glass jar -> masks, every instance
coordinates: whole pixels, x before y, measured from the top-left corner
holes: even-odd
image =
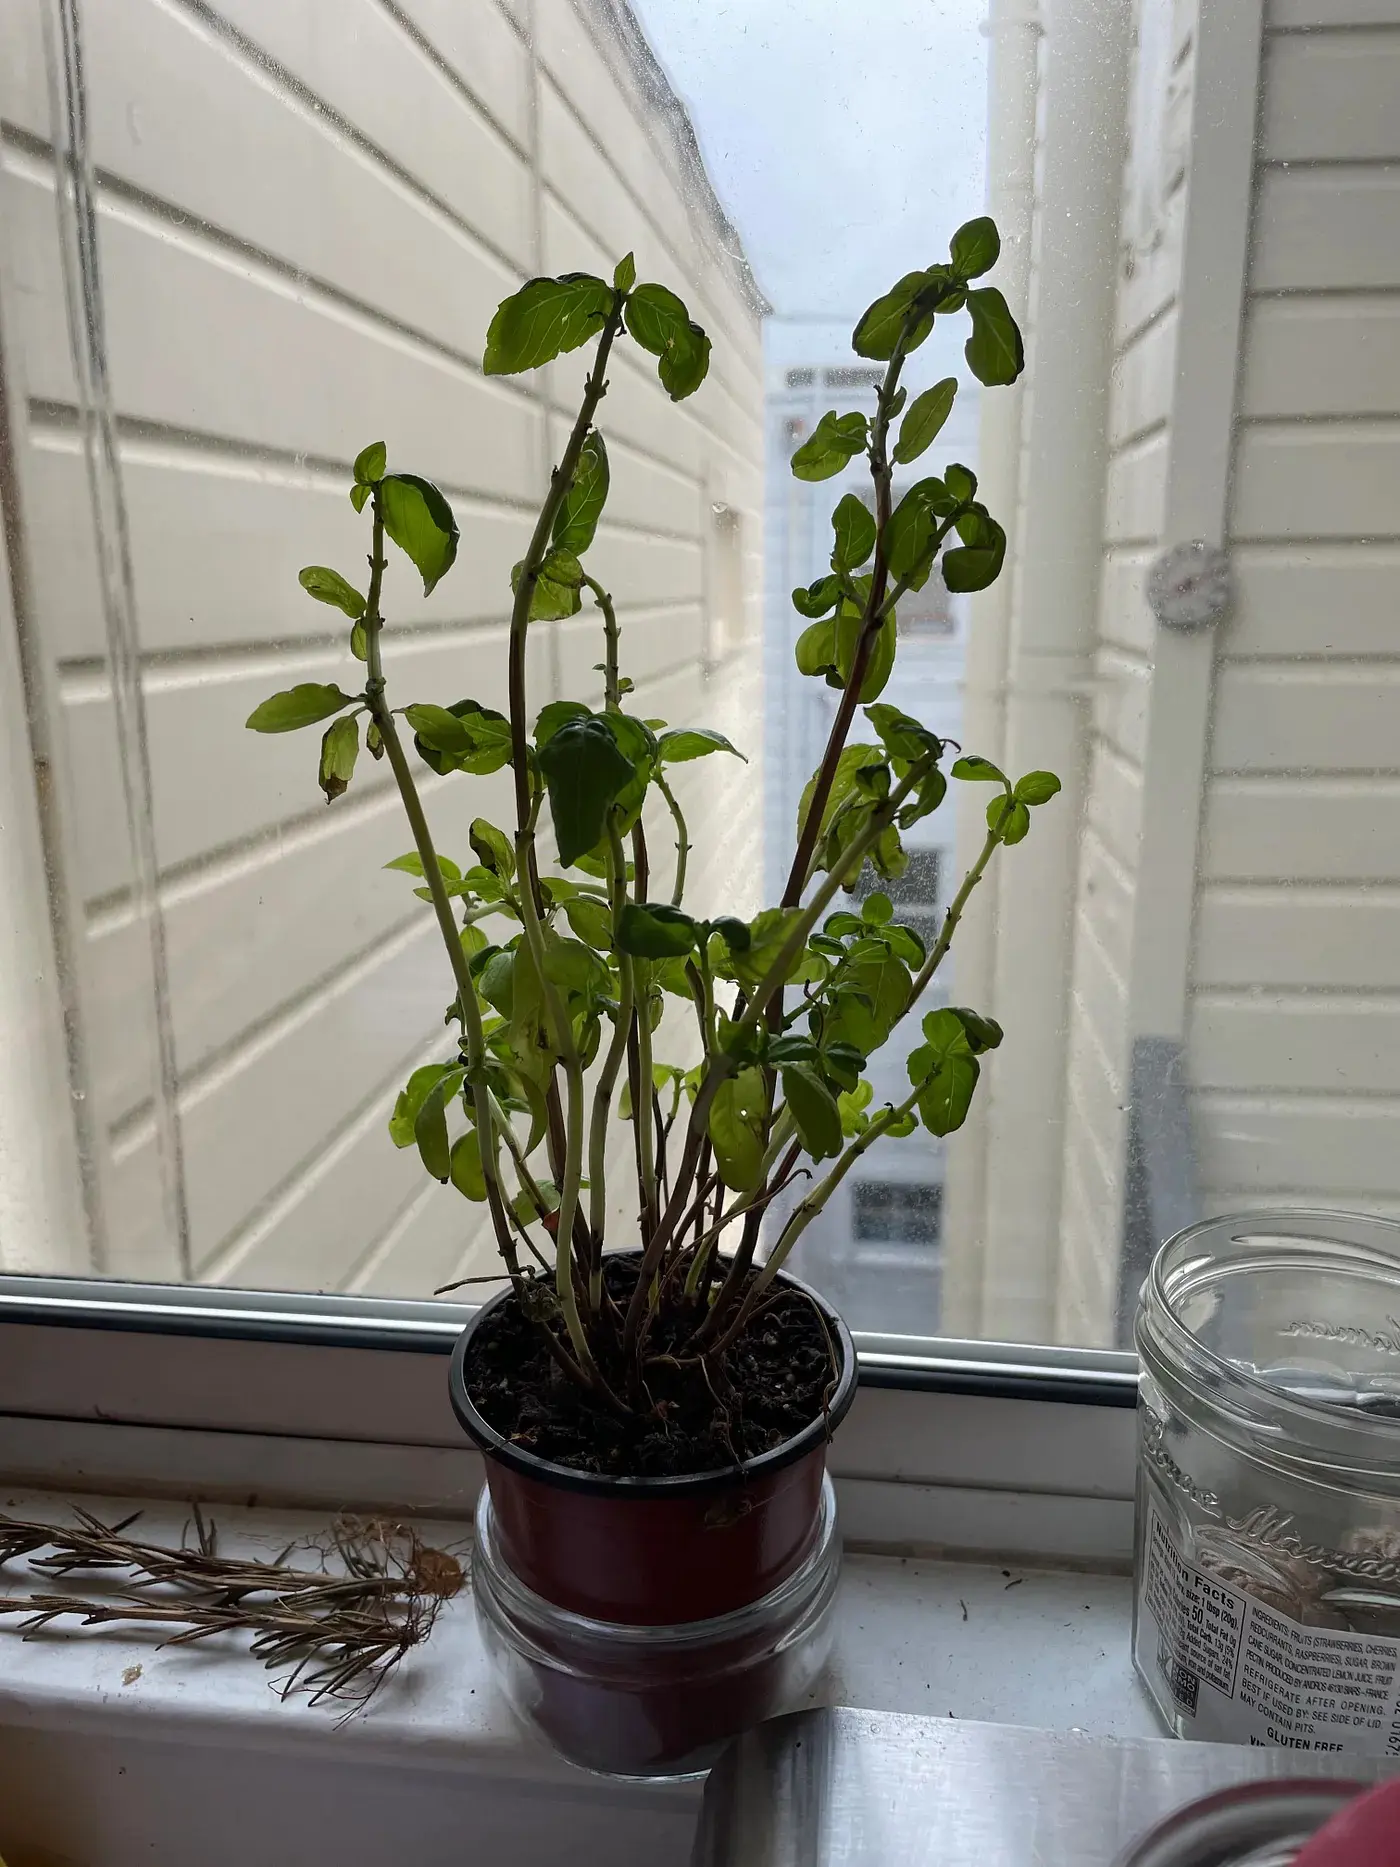
[[[1194,1226],[1163,1245],[1143,1286],[1136,1331],[1141,1363],[1134,1650],[1136,1664],[1168,1725],[1177,1735],[1371,1756],[1400,1755],[1400,1224],[1376,1217],[1296,1211],[1236,1215]]]
[[[730,1737],[766,1719],[800,1707],[826,1663],[841,1557],[834,1492],[829,1476],[823,1481],[817,1535],[801,1565],[764,1598],[716,1618],[667,1626],[642,1626],[597,1620],[558,1607],[528,1589],[502,1560],[488,1489],[483,1490],[477,1509],[472,1574],[477,1619],[489,1655],[513,1709],[577,1765],[612,1775],[675,1777],[703,1773]]]

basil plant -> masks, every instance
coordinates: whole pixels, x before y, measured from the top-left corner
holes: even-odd
[[[499,306],[486,339],[485,373],[515,375],[592,345],[581,405],[512,582],[506,714],[467,698],[391,705],[383,643],[389,544],[410,560],[428,594],[453,568],[459,533],[449,502],[427,478],[391,466],[381,442],[357,456],[349,497],[369,532],[367,585],[317,565],[300,573],[307,594],[344,612],[363,685],[300,685],[262,702],[246,723],[267,734],[323,723],[319,781],[329,801],[352,784],[360,748],[392,768],[414,846],[389,867],[409,873],[437,919],[453,989],[443,1058],[412,1073],[389,1123],[393,1142],[417,1148],[427,1173],[488,1208],[505,1273],[560,1366],[612,1414],[648,1410],[647,1365],[656,1355],[708,1371],[744,1330],[807,1225],[877,1139],[958,1129],[1000,1027],[967,1008],[928,1011],[902,1099],[876,1107],[865,1065],[920,1001],[995,850],[1021,841],[1059,780],[1039,770],[1013,780],[983,758],[964,754],[882,697],[896,658],[898,604],[938,575],[951,593],[983,590],[1001,573],[1006,538],[964,465],[925,475],[893,503],[893,470],[922,458],[935,441],[958,392],[951,377],[909,400],[900,377],[939,317],[967,314],[966,362],[982,385],[1010,385],[1023,370],[1022,338],[999,290],[975,283],[999,257],[996,225],[980,217],[955,234],[948,261],[906,274],[859,319],[852,348],[884,366],[874,414],[828,412],[791,458],[796,477],[821,482],[865,456],[874,500],[845,495],[834,508],[830,571],[791,598],[807,625],[796,646],[798,668],[841,694],[824,756],[803,793],[783,898],[754,917],[699,918],[686,907],[685,765],[737,753],[722,735],[701,725],[668,726],[630,711],[613,596],[587,566],[610,486],[607,445],[597,424],[614,347],[630,342],[649,354],[673,402],[691,396],[707,376],[711,342],[671,289],[638,281],[629,255],[608,280],[581,273],[531,280]],[[985,837],[930,946],[897,919],[885,892],[845,907],[867,867],[889,882],[905,869],[904,833],[944,804],[950,780],[988,787]],[[605,698],[529,704],[526,649],[531,625],[577,615],[586,604],[597,614]],[[438,853],[417,783],[419,767],[438,775],[511,773],[513,820],[472,823],[470,860]],[[618,1115],[634,1126],[637,1233],[606,1240],[610,1131]],[[647,841],[661,813],[675,829],[675,881],[662,899],[651,888]],[[640,1270],[619,1300],[604,1273],[605,1245],[640,1250]],[[684,1007],[675,1057],[656,1055],[666,1002]]]

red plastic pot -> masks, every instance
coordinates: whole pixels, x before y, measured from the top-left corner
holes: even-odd
[[[485,1455],[499,1553],[525,1587],[559,1607],[598,1620],[637,1626],[662,1626],[716,1618],[771,1594],[807,1557],[816,1535],[828,1438],[848,1412],[855,1395],[858,1368],[851,1336],[840,1316],[810,1288],[783,1271],[778,1280],[806,1294],[823,1314],[842,1365],[825,1414],[784,1444],[738,1467],[681,1477],[608,1477],[584,1473],[550,1462],[512,1445],[481,1416],[468,1393],[468,1371],[475,1332],[498,1305],[514,1299],[509,1290],[482,1307],[457,1342],[450,1366],[450,1397],[459,1421]]]

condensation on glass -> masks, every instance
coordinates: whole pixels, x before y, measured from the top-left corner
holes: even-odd
[[[241,722],[274,687],[340,677],[345,652],[295,580],[303,562],[355,563],[364,543],[343,491],[355,451],[373,437],[449,491],[464,529],[460,564],[429,601],[395,599],[389,675],[405,700],[459,690],[498,705],[509,579],[578,387],[577,358],[534,378],[485,381],[480,348],[494,304],[528,274],[610,266],[623,250],[686,293],[715,342],[712,378],[682,413],[622,354],[605,411],[615,481],[597,555],[616,592],[642,711],[723,730],[752,761],[707,761],[691,802],[702,905],[753,911],[781,880],[801,789],[821,754],[834,696],[794,671],[791,589],[825,569],[831,507],[860,477],[798,483],[786,460],[827,409],[870,409],[875,382],[848,347],[854,317],[897,274],[941,256],[950,229],[987,204],[1004,233],[997,279],[1029,337],[1024,385],[980,399],[942,328],[917,355],[911,390],[960,372],[963,390],[937,448],[972,467],[1011,540],[1007,574],[971,601],[931,585],[902,608],[893,701],[1004,766],[1057,770],[1065,790],[977,895],[931,1003],[970,1004],[1007,1028],[965,1129],[872,1149],[794,1260],[870,1331],[1126,1347],[1141,1276],[1159,1240],[1204,1215],[1266,1204],[1400,1211],[1397,681],[1400,677],[1400,244],[1376,235],[1400,199],[1400,0],[941,0],[891,0],[880,16],[819,0],[476,0],[469,6],[339,0],[13,0],[0,21],[0,1268],[413,1296],[493,1267],[478,1214],[387,1145],[384,1121],[407,1072],[440,1051],[447,993],[427,916],[382,864],[409,847],[392,789],[378,769],[327,811],[299,736],[252,742]],[[976,796],[921,823],[896,908],[918,930],[937,927],[979,833]],[[1230,612],[1195,628],[1144,591],[1160,556],[1195,540],[1226,549]],[[598,650],[583,621],[539,627],[532,692],[589,694]],[[448,853],[504,793],[489,779],[431,788],[428,806]],[[899,1041],[872,1069],[879,1097],[908,1089]]]

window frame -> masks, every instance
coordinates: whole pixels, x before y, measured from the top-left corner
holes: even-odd
[[[445,1361],[472,1305],[0,1275],[0,1471],[8,1480],[78,1490],[264,1500],[329,1508],[468,1514],[482,1479],[482,1460],[468,1445],[448,1406]],[[1137,1358],[1115,1352],[862,1334],[858,1403],[831,1450],[848,1541],[866,1548],[1008,1554],[1121,1568],[1131,1555]]]

